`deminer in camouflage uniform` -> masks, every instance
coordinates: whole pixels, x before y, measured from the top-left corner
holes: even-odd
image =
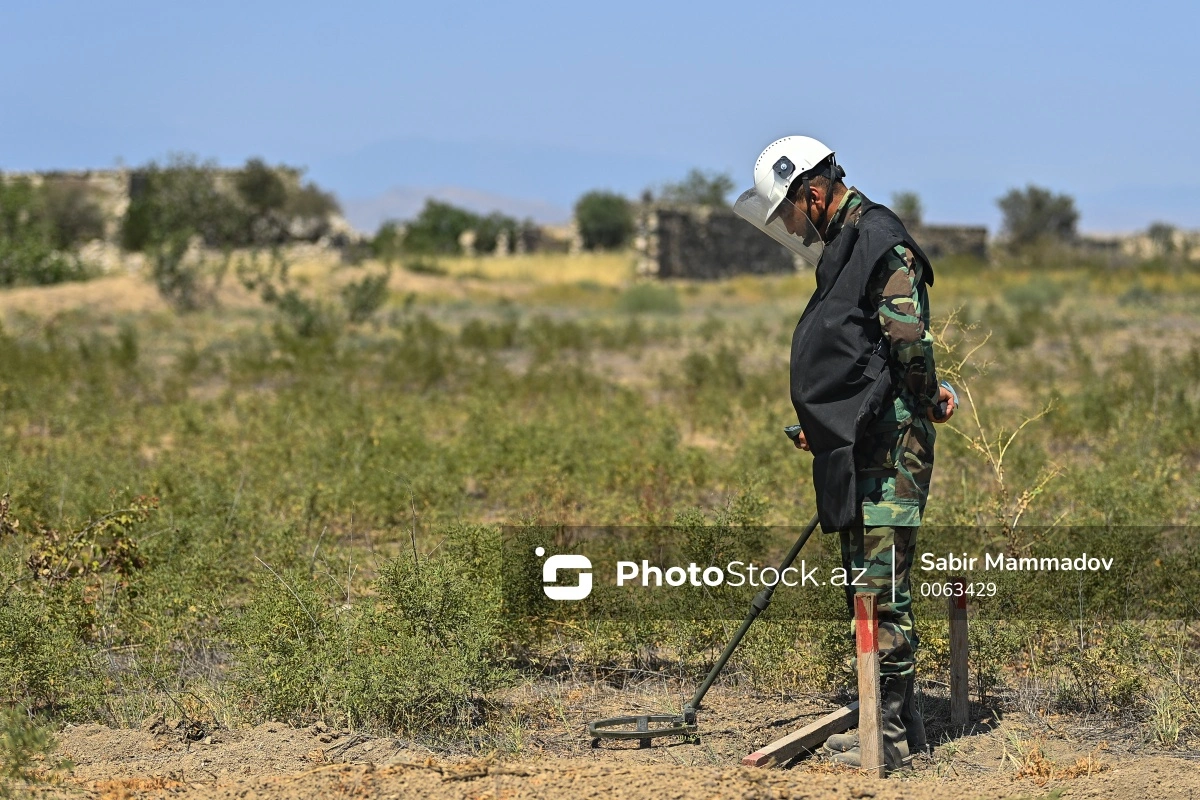
[[[840,535],[843,566],[859,585],[845,587],[851,616],[855,591],[877,592],[885,750],[889,767],[899,767],[913,749],[924,747],[924,729],[913,702],[917,638],[914,632],[909,578],[917,535],[928,494],[934,457],[935,423],[947,421],[958,400],[948,384],[938,384],[929,321],[928,288],[935,278],[929,261],[895,214],[844,183],[845,173],[828,147],[809,137],[789,136],[769,145],[755,165],[755,187],[742,195],[735,206],[737,213],[815,266],[816,288],[794,332],[791,349],[791,394],[800,425],[788,429],[797,447],[813,453],[813,475],[822,530]],[[857,734],[839,734],[826,741],[825,752],[839,762],[861,767]]]

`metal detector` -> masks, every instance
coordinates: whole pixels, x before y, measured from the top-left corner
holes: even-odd
[[[701,707],[703,699],[756,618],[769,607],[777,583],[764,587],[752,600],[750,611],[700,686],[679,715],[631,715],[593,721],[587,726],[593,747],[598,747],[602,739],[619,740],[638,740],[641,747],[649,747],[653,738],[672,736],[690,737],[697,733],[697,712]],[[814,515],[788,553],[779,567],[779,574],[791,566],[818,524],[818,516]]]

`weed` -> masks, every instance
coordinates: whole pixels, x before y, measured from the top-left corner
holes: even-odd
[[[495,580],[484,585],[459,572],[459,564],[442,558],[418,563],[410,558],[398,558],[384,566],[376,583],[377,599],[355,606],[336,600],[317,582],[303,575],[271,573],[262,579],[257,596],[230,631],[238,650],[240,690],[257,703],[251,712],[256,718],[280,718],[299,722],[317,718],[348,721],[351,725],[417,731],[436,727],[479,724],[483,695],[507,679],[500,664]]]
[[[403,267],[408,271],[413,273],[426,275],[439,276],[447,274],[446,270],[435,260],[423,258],[411,258],[403,262]]]
[[[1179,703],[1171,690],[1162,687],[1155,695],[1152,700],[1152,717],[1150,725],[1150,734],[1153,741],[1160,746],[1166,748],[1173,748],[1177,746],[1183,727],[1179,711]]]
[[[191,241],[185,234],[178,234],[155,246],[150,253],[150,275],[160,295],[172,308],[181,313],[196,311],[215,303],[216,293],[222,281],[229,259],[223,260],[218,268],[213,269],[207,262],[191,245]]]
[[[342,300],[350,321],[356,323],[365,321],[386,303],[389,296],[388,282],[390,277],[390,271],[381,273],[364,275],[361,279],[347,283],[341,290]]]
[[[672,286],[655,283],[639,283],[627,289],[618,296],[616,306],[618,310],[627,313],[664,313],[671,314],[680,312],[682,308],[677,292]]]
[[[57,744],[50,731],[20,707],[10,707],[0,713],[0,797],[12,797],[20,784],[38,783],[50,780],[74,767],[69,760],[53,760],[51,756]]]
[[[1068,780],[1081,776],[1088,776],[1110,769],[1109,764],[1100,760],[1098,754],[1108,746],[1103,742],[1094,750],[1086,756],[1078,758],[1070,765],[1062,766],[1044,755],[1042,740],[1023,741],[1013,732],[1009,737],[1002,758],[1012,762],[1016,770],[1015,778],[1029,778],[1039,785],[1044,787],[1052,781]]]

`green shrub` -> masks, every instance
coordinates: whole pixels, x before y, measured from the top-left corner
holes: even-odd
[[[478,318],[471,319],[463,326],[459,337],[461,344],[465,347],[484,351],[511,348],[517,343],[519,324],[515,316],[510,316],[505,319],[495,322],[487,322]]]
[[[250,158],[236,175],[234,182],[242,201],[254,212],[259,215],[264,215],[274,211],[282,210],[287,200],[287,188],[277,169],[270,168],[261,158]]]
[[[479,705],[486,692],[506,681],[506,672],[499,664],[500,647],[496,574],[481,582],[481,565],[446,557],[415,563],[409,556],[385,564],[376,583],[377,599],[333,608],[333,600],[306,576],[291,574],[261,579],[253,601],[230,630],[238,655],[238,687],[256,717],[285,719],[300,722],[320,717],[356,725],[413,732],[480,722]]]
[[[341,298],[350,321],[356,323],[364,321],[385,305],[389,296],[388,282],[390,278],[390,272],[365,275],[358,280],[349,282],[341,288]]]
[[[294,573],[281,575],[268,574],[259,578],[252,600],[229,627],[229,634],[239,662],[234,681],[252,716],[262,719],[284,719],[298,722],[315,718],[339,716],[336,705],[338,662],[344,649],[342,629],[326,595],[306,576]]]
[[[1013,188],[997,201],[1003,216],[1003,230],[1011,246],[1020,247],[1036,243],[1041,240],[1066,241],[1074,239],[1079,215],[1075,208],[1073,198],[1066,194],[1056,195],[1047,189],[1030,184],[1023,190]]]
[[[528,326],[523,332],[522,341],[533,349],[535,358],[542,362],[565,350],[582,352],[588,349],[590,344],[587,332],[582,325],[571,319],[558,321],[540,313],[531,319]]]
[[[122,222],[122,244],[125,249],[133,251],[149,250],[197,236],[209,247],[241,246],[248,242],[250,225],[247,215],[234,194],[221,190],[216,181],[217,166],[213,163],[201,163],[191,156],[175,156],[164,167],[153,162],[135,171],[131,180],[131,199]]]
[[[282,333],[281,338],[297,337],[302,340],[322,340],[330,344],[341,333],[344,322],[335,307],[319,300],[305,297],[295,289],[288,288],[278,294],[274,302],[280,313],[280,322],[282,327],[277,326],[277,333]]]
[[[584,195],[577,201],[574,211],[574,215],[585,250],[604,250],[615,249],[625,246],[633,234],[634,228],[633,212],[628,200],[622,196],[614,193],[601,191],[593,191]]]
[[[692,169],[681,182],[665,184],[660,194],[660,199],[665,202],[674,204],[710,206],[723,208],[728,206],[727,196],[734,190],[735,185],[730,175],[723,173],[707,173],[698,169]]]
[[[420,254],[456,254],[461,253],[460,236],[468,230],[475,228],[478,223],[477,215],[447,203],[428,199],[418,216],[404,230],[403,247],[406,252]]]
[[[325,191],[312,182],[306,182],[289,191],[284,207],[285,214],[291,218],[310,219],[325,219],[340,212],[341,208],[333,193]]]
[[[93,637],[94,611],[84,598],[82,585],[69,584],[64,586],[28,589],[10,588],[0,606],[0,685],[6,697],[18,700],[29,708],[77,719],[87,719],[100,708],[103,686],[100,670],[90,643]]]
[[[678,313],[683,309],[678,294],[673,286],[647,282],[635,284],[624,291],[617,299],[616,305],[618,310],[627,313]]]
[[[908,191],[902,191],[892,194],[892,209],[910,231],[921,226],[923,219],[923,207],[920,197],[916,192]]]
[[[475,707],[485,694],[508,678],[502,666],[497,572],[478,562],[463,562],[451,557],[417,563],[403,556],[383,567],[377,586],[384,603],[362,618],[357,629],[371,637],[373,659],[355,672],[355,704],[363,718],[394,727],[417,729],[477,721]]]
[[[52,250],[44,244],[34,241],[16,241],[0,239],[0,286],[8,287],[19,285],[49,285],[66,282],[87,280],[93,276],[93,271],[77,257]]]
[[[1143,306],[1152,307],[1158,305],[1159,297],[1157,293],[1145,287],[1139,279],[1135,278],[1130,284],[1128,289],[1118,297],[1118,303],[1123,306]]]
[[[73,765],[67,760],[55,760],[51,758],[56,746],[56,741],[50,729],[41,724],[20,707],[9,707],[0,712],[0,797],[22,796],[19,784],[27,784],[44,780],[52,773],[69,770]]]
[[[164,166],[153,162],[136,169],[131,180],[131,199],[122,222],[121,244],[130,251],[149,251],[175,240],[198,236],[207,247],[224,249],[282,244],[294,238],[290,227],[295,220],[306,222],[304,238],[315,240],[328,230],[328,217],[338,210],[335,199],[311,184],[300,186],[300,170],[282,165],[273,167],[256,158],[248,160],[242,169],[231,172],[221,170],[212,162],[200,162],[193,156],[173,156]]]
[[[1066,669],[1069,677],[1060,683],[1057,700],[1067,709],[1094,712],[1111,712],[1132,707],[1145,695],[1147,688],[1147,671],[1145,663],[1150,653],[1144,632],[1136,625],[1126,623],[1117,625],[1102,635],[1097,643],[1084,641],[1088,634],[1095,635],[1100,632],[1089,630],[1068,632],[1076,641],[1065,647],[1057,655],[1058,664]]]
[[[383,223],[379,228],[371,241],[371,247],[372,255],[389,267],[397,261],[402,251],[403,234],[399,223],[390,220]]]
[[[490,253],[495,251],[499,237],[502,233],[507,237],[510,253],[516,246],[517,238],[522,229],[522,225],[518,221],[499,212],[494,212],[488,215],[477,218],[474,227],[476,234],[474,245],[475,250],[480,253]]]
[[[0,175],[0,287],[24,284],[45,285],[90,278],[92,272],[74,255],[64,251],[64,247],[75,243],[65,240],[81,232],[70,227],[76,223],[84,224],[78,219],[72,220],[70,212],[62,207],[67,201],[57,190],[50,191],[45,187],[36,187],[27,179],[5,179]]]
[[[1038,316],[1057,307],[1060,303],[1065,293],[1064,287],[1057,283],[1043,276],[1035,276],[1026,283],[1007,289],[1004,293],[1005,300],[1020,313]]]
[[[191,312],[212,305],[215,301],[215,294],[223,275],[223,270],[213,271],[202,257],[197,257],[190,253],[189,240],[182,236],[176,236],[155,246],[150,254],[150,275],[160,296],[175,310],[182,313]]]
[[[423,258],[413,258],[405,261],[403,265],[406,270],[413,273],[438,276],[447,274],[445,268],[440,265],[436,260]]]

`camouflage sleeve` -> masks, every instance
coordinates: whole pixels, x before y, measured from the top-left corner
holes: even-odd
[[[888,252],[882,259],[871,281],[870,297],[876,308],[883,333],[890,346],[891,367],[901,387],[907,389],[916,400],[922,413],[934,404],[939,392],[935,366],[932,336],[928,330],[927,296],[922,278],[923,268],[909,249],[901,245]]]

